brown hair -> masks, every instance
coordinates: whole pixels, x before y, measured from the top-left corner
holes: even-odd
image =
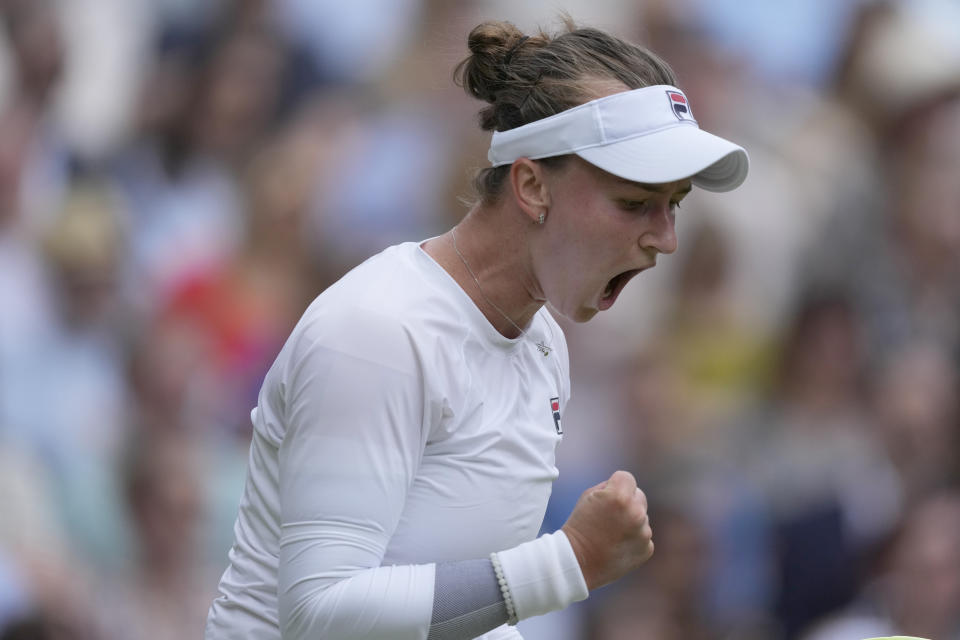
[[[505,131],[555,114],[601,96],[603,88],[615,83],[634,89],[661,84],[677,85],[675,75],[668,65],[651,51],[594,28],[579,28],[568,18],[564,18],[565,31],[555,36],[543,32],[529,37],[511,23],[502,21],[485,22],[474,28],[468,36],[469,55],[454,70],[454,79],[469,95],[490,103],[479,112],[480,127],[485,130]],[[482,202],[489,204],[496,201],[510,169],[506,166],[481,169],[473,181]],[[542,159],[548,166],[560,164],[566,156]]]

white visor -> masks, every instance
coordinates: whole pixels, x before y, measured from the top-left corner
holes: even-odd
[[[739,186],[746,178],[749,166],[748,155],[742,147],[700,129],[691,112],[689,101],[679,89],[668,85],[657,85],[610,95],[507,131],[494,133],[488,155],[493,167],[509,164],[521,157],[536,159],[575,153],[598,168],[625,179],[646,184],[662,184],[690,178],[696,186],[712,191],[729,191]]]

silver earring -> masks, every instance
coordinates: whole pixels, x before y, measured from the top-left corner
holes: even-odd
[[[538,220],[538,224],[543,225],[545,221],[545,213],[540,212]]]

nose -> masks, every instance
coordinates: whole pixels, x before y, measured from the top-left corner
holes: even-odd
[[[675,214],[668,202],[650,211],[649,220],[647,227],[641,236],[640,243],[642,248],[651,248],[660,253],[671,254],[677,250],[677,239],[675,227]]]

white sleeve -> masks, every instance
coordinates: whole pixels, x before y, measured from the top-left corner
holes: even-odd
[[[329,319],[307,327],[292,346],[283,379],[285,433],[280,448],[280,506],[281,528],[278,590],[280,627],[283,640],[334,638],[345,640],[426,640],[434,621],[434,637],[471,637],[460,624],[434,614],[436,565],[380,566],[404,507],[407,491],[419,466],[434,415],[415,348],[402,325],[369,312],[339,321]],[[496,554],[503,574],[505,593],[511,592],[519,619],[557,609],[587,596],[586,586],[567,538],[560,531]],[[448,610],[470,615],[469,594],[457,596],[464,602],[454,602],[447,597]]]
[[[308,326],[293,348],[285,377],[285,435],[280,450],[281,537],[278,594],[281,631],[284,640],[303,640],[319,638],[421,640],[427,637],[434,596],[434,564],[380,567],[388,543],[399,520],[408,489],[418,467],[428,430],[423,379],[409,334],[396,322],[371,314]]]

